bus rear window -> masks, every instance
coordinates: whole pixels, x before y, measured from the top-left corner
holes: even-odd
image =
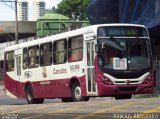
[[[14,56],[15,58],[14,53],[12,50],[11,52],[7,52],[6,55],[6,71],[10,72],[8,71],[14,71]]]

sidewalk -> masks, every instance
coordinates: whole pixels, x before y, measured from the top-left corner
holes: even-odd
[[[1,93],[2,91],[3,93],[4,86],[2,85],[0,85],[0,95]]]
[[[1,79],[0,81],[0,85],[3,85],[3,81]]]

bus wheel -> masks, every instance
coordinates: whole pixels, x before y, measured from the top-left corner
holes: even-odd
[[[43,98],[34,98],[33,96],[33,92],[31,84],[30,86],[29,84],[26,88],[26,97],[28,104],[41,104],[45,101],[44,100]]]
[[[88,101],[89,99],[89,97],[82,97],[81,93],[81,89],[79,84],[78,83],[74,83],[72,87],[72,98],[74,102],[83,101]]]
[[[133,96],[129,94],[127,95],[116,95],[115,98],[116,100],[125,99],[131,99],[132,97]]]

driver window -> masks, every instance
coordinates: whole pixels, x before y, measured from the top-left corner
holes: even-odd
[[[113,63],[113,58],[116,57],[117,51],[115,48],[109,46],[105,46],[105,48],[103,50],[104,57],[104,61],[103,64],[106,65],[112,65]]]

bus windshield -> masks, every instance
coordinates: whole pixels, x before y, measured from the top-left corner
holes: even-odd
[[[101,47],[101,49],[99,55],[99,65],[106,69],[121,70],[133,70],[149,68],[151,65],[151,57],[150,50],[149,39],[147,38],[116,38],[110,37],[112,38],[99,38],[98,41]]]
[[[100,47],[99,54],[98,53],[99,59],[99,65],[105,69],[116,70],[139,70],[149,68],[151,65],[151,55],[150,42],[148,34],[146,29],[142,27],[132,26],[108,26],[106,27],[99,27],[97,33],[98,40],[97,42]]]

